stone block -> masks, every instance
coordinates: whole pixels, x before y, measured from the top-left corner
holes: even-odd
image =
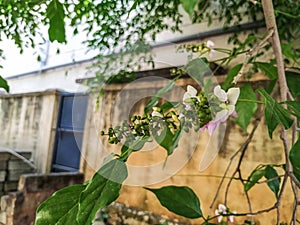
[[[6,171],[2,171],[4,170],[0,171],[0,182],[4,182],[6,178]]]
[[[1,197],[0,202],[0,210],[2,211],[6,210],[8,204],[9,198],[9,196],[7,195],[5,195]]]
[[[18,181],[7,181],[4,185],[4,192],[16,191],[18,188]]]
[[[83,182],[83,174],[79,173],[52,173],[48,174],[30,174],[22,175],[20,178],[18,190],[21,191],[25,191],[29,193],[41,192],[42,191],[57,190],[69,185],[77,184]]]
[[[7,161],[5,160],[1,160],[0,158],[0,172],[2,170],[6,170],[7,168]],[[0,155],[0,157],[1,157],[1,156]]]
[[[0,163],[2,161],[6,161],[10,159],[11,155],[10,153],[5,150],[2,150],[0,147]]]
[[[32,173],[32,169],[27,169],[25,170],[10,170],[8,173],[8,179],[6,180],[11,181],[18,181],[21,175],[26,174]]]
[[[10,160],[8,163],[8,169],[11,170],[31,170],[31,167],[25,162],[21,160]]]
[[[6,225],[7,223],[7,217],[6,212],[0,212],[0,224],[2,224]]]

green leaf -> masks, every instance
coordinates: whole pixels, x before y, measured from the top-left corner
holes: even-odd
[[[163,127],[161,132],[159,134],[156,132],[152,132],[152,134],[155,140],[159,145],[165,149],[166,149],[168,155],[171,155],[173,152],[178,146],[179,141],[181,137],[182,131],[182,129],[178,130],[176,130],[174,134],[171,131],[169,127],[165,124],[163,124],[162,127]]]
[[[270,138],[272,139],[272,134],[276,127],[281,123],[284,127],[286,129],[290,128],[292,126],[293,122],[294,121],[290,118],[290,114],[289,111],[285,109],[270,96],[265,90],[260,88],[258,91],[265,99],[265,108],[264,112],[267,125]]]
[[[290,152],[289,157],[293,170],[293,172],[295,176],[298,180],[300,183],[300,138],[298,138],[297,142],[293,145]]]
[[[277,69],[273,64],[264,62],[254,62],[255,67],[256,66],[269,77],[270,80],[274,80],[277,79],[278,75],[278,73]]]
[[[6,90],[8,93],[9,91],[9,85],[8,85],[6,80],[1,76],[0,77],[0,88],[2,88]]]
[[[282,51],[283,55],[288,58],[292,60],[294,61],[292,62],[297,62],[297,58],[294,49],[295,51],[295,47],[293,42],[288,42],[290,43],[281,43]]]
[[[252,88],[250,84],[246,84],[240,88],[240,94],[239,99],[236,105],[236,111],[238,115],[239,116],[233,120],[246,131],[252,117],[255,113],[257,109],[257,103],[250,101],[255,101],[257,100],[256,95]]]
[[[172,212],[185,217],[190,218],[199,218],[203,216],[200,206],[200,202],[193,190],[188,187],[182,186],[167,186],[159,189],[155,189],[145,188],[148,190],[154,193],[162,205]]]
[[[194,79],[199,84],[203,87],[205,86],[204,83],[204,77],[205,75],[209,75],[211,72],[208,62],[204,61],[206,60],[201,58],[197,58],[192,60],[184,67],[184,69],[188,75]]]
[[[232,82],[235,76],[238,74],[242,67],[242,64],[237,64],[228,71],[226,78],[223,84],[222,85],[222,89],[225,90],[229,89],[232,85]]]
[[[40,205],[37,210],[36,216],[35,225],[78,225],[75,219],[77,215],[78,211],[79,203],[79,199],[81,192],[85,189],[85,185],[79,184],[81,185],[75,185],[64,188],[56,192],[49,198]]]
[[[181,3],[184,10],[188,13],[190,17],[192,17],[194,10],[196,4],[198,0],[181,0]]]
[[[292,114],[297,117],[300,118],[300,102],[292,101],[287,101],[285,102],[284,102],[288,107],[291,111]]]
[[[79,225],[91,225],[97,212],[101,209],[109,205],[118,198],[123,181],[127,178],[127,169],[125,163],[117,159],[115,159],[103,165],[93,177],[86,188],[81,194],[80,199],[79,210],[77,216],[77,221]]]
[[[260,168],[256,168],[250,175],[247,180],[248,181],[244,184],[244,188],[247,193],[265,174],[265,170],[263,170]]]
[[[64,7],[62,3],[61,3],[57,0],[52,0],[48,6],[47,7],[47,17],[49,20],[49,27],[48,31],[49,39],[52,42],[56,40],[60,43],[64,43],[66,42],[65,29],[65,21],[64,23],[65,14]]]
[[[164,87],[157,92],[155,96],[152,97],[150,101],[147,105],[144,110],[144,113],[149,113],[152,108],[157,105],[159,101],[158,101],[161,96],[166,93],[170,91],[173,87],[174,86],[176,81],[179,78],[175,78],[173,79]]]
[[[176,108],[179,104],[179,102],[166,102],[160,106],[160,110],[161,109],[163,113],[165,113],[169,110],[173,108]]]
[[[273,192],[275,195],[277,199],[278,197],[278,196],[280,185],[280,177],[278,177],[278,174],[276,170],[272,167],[268,165],[267,165],[265,169],[265,178],[271,181],[267,181],[267,183],[269,187]]]
[[[120,157],[123,161],[127,161],[128,158],[133,151],[137,151],[141,149],[142,149],[145,144],[149,139],[151,137],[147,136],[137,136],[135,140],[127,141],[124,144],[121,149],[121,157]]]
[[[286,76],[287,82],[288,87],[292,94],[294,98],[298,98],[297,97],[300,93],[300,87],[299,89],[300,79],[300,73],[288,71],[285,72]]]
[[[266,88],[267,93],[270,94],[271,94],[273,90],[276,85],[277,81],[277,79],[274,79],[273,81],[272,79]]]

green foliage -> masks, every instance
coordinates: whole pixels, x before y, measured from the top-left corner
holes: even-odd
[[[40,206],[37,211],[35,225],[91,225],[97,212],[101,209],[115,201],[119,194],[123,182],[127,177],[127,172],[126,165],[121,160],[115,159],[108,162],[102,166],[88,183],[80,185],[75,185],[67,187],[57,192],[44,202]]]
[[[37,210],[36,217],[35,225],[78,225],[75,219],[78,213],[78,209],[79,205],[78,204],[81,192],[87,187],[84,185],[74,185],[62,189],[53,194],[53,195],[41,204]]]
[[[90,181],[85,189],[80,196],[79,204],[79,208],[77,216],[77,221],[79,225],[91,225],[97,212],[101,209],[110,204],[118,198],[123,181],[127,178],[127,172],[126,165],[121,161],[117,159],[114,159],[101,167],[93,177]]]
[[[298,181],[300,182],[300,139],[299,137],[297,141],[292,147],[289,156],[293,170],[293,172]]]
[[[295,97],[299,96],[300,92],[299,86],[300,80],[300,74],[299,72],[295,72],[287,71],[284,73],[286,74],[287,84],[294,98],[297,98]]]
[[[276,80],[278,76],[277,68],[273,65],[271,63],[261,62],[257,62],[253,63],[253,64],[266,74],[269,78],[271,80]]]
[[[0,77],[0,88],[2,88],[6,90],[8,93],[9,91],[9,86],[6,80],[1,76]]]
[[[238,115],[239,116],[233,120],[246,131],[251,119],[257,110],[256,95],[252,88],[250,84],[244,84],[240,89],[240,94],[239,99],[236,105],[236,111]]]
[[[172,79],[167,85],[158,91],[155,95],[155,96],[152,97],[150,101],[144,109],[144,113],[149,113],[152,109],[154,107],[159,103],[159,99],[166,93],[170,91],[174,86],[177,79]]]
[[[244,188],[247,193],[265,174],[265,170],[258,167],[259,168],[257,168],[252,172],[248,178],[246,183],[244,184]]]
[[[222,85],[222,89],[227,90],[231,87],[233,86],[232,82],[234,78],[239,72],[241,69],[243,64],[238,64],[236,65],[230,69],[227,73],[226,78],[223,84]]]
[[[278,177],[278,174],[276,170],[272,167],[268,165],[267,164],[265,171],[265,178],[268,179],[267,183],[269,187],[278,199],[278,195],[280,186],[280,177]]]
[[[162,147],[166,150],[168,155],[171,155],[173,152],[178,146],[181,136],[183,130],[181,129],[176,130],[173,134],[170,129],[167,125],[162,125],[163,127],[161,132],[159,135],[155,132],[151,133],[154,137],[156,142]]]
[[[210,66],[209,68],[209,64],[206,59],[201,58],[197,58],[188,62],[188,63],[184,68],[184,69],[188,75],[196,81],[202,87],[204,87],[204,76],[206,75],[210,75],[211,73]]]
[[[270,138],[272,138],[272,134],[273,132],[279,124],[283,125],[285,129],[287,129],[291,127],[293,123],[293,121],[290,117],[290,115],[289,111],[285,109],[278,103],[263,89],[258,89],[258,91],[265,99],[265,106],[264,113],[267,125]]]
[[[288,106],[288,108],[292,114],[298,118],[299,120],[300,118],[300,102],[292,101],[285,101],[287,102],[283,102]]]
[[[159,189],[155,189],[147,188],[146,189],[154,193],[162,205],[172,212],[173,212],[179,215],[189,218],[199,218],[203,216],[200,206],[200,202],[193,190],[188,187],[182,186],[181,187],[175,186],[166,186]]]
[[[197,2],[199,1],[197,0],[181,0],[181,3],[184,10],[191,16],[192,16]]]
[[[244,184],[244,189],[247,193],[255,184],[257,184],[260,179],[264,177],[267,179],[267,184],[270,189],[275,195],[277,198],[278,196],[278,195],[280,187],[280,178],[276,170],[270,165],[262,165],[255,168],[255,169],[250,175],[247,180]]]
[[[52,42],[56,40],[60,43],[65,43],[66,41],[65,28],[65,21],[64,23],[65,16],[65,12],[63,4],[58,1],[60,0],[52,0],[48,6],[47,9],[47,17],[49,20],[49,27],[48,31],[49,39]]]

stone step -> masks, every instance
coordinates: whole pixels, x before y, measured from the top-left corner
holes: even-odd
[[[0,182],[4,182],[6,178],[6,171],[1,170],[0,173]]]
[[[15,191],[18,189],[18,181],[7,181],[9,182],[5,182],[4,185],[4,192],[8,192]]]
[[[0,159],[0,172],[2,170],[6,170],[7,168],[7,161],[5,161]]]
[[[23,169],[25,170],[10,170],[8,173],[8,181],[18,181],[21,175],[26,174],[28,174],[33,173],[33,169],[25,169],[27,170]]]
[[[21,160],[11,160],[9,161],[8,162],[8,170],[28,170],[28,169],[30,170],[31,168],[27,163]]]

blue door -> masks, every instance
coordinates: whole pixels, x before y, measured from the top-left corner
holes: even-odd
[[[60,99],[60,107],[59,111],[57,127],[56,132],[56,136],[53,159],[52,168],[52,172],[57,172],[78,171],[80,164],[81,149],[83,137],[83,133],[86,115],[86,112],[88,100],[88,95],[84,94],[62,93]]]

